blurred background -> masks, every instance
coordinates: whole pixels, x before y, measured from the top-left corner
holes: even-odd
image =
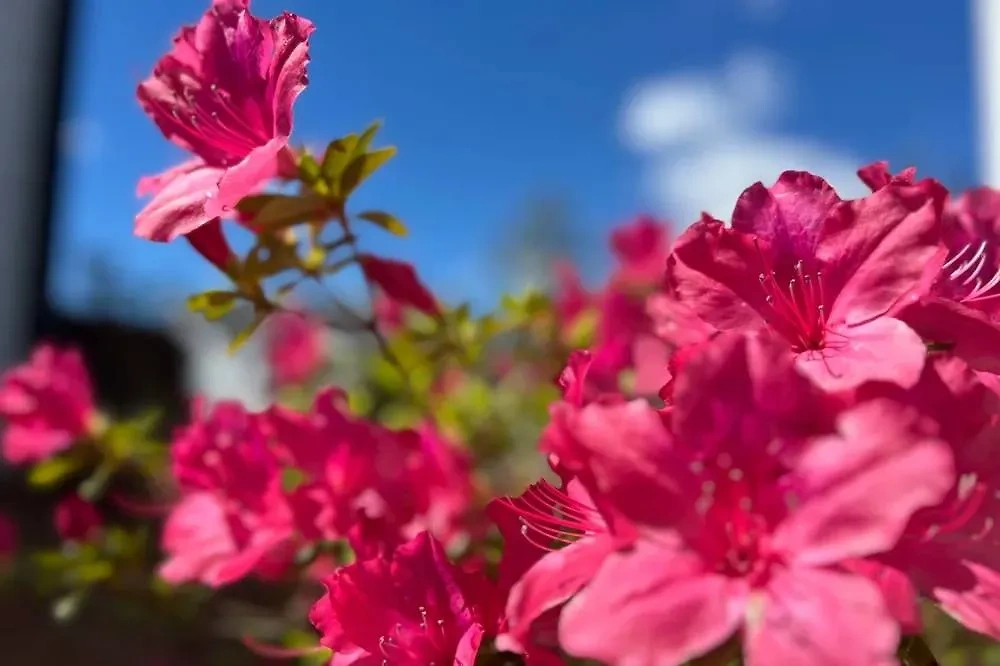
[[[607,231],[641,212],[651,212],[679,231],[705,210],[727,218],[738,193],[755,180],[772,180],[785,168],[808,169],[824,176],[846,197],[864,192],[853,172],[870,161],[888,158],[896,168],[912,164],[956,189],[987,179],[988,157],[976,150],[989,125],[977,120],[977,100],[988,110],[990,97],[976,78],[993,57],[974,48],[984,17],[968,2],[914,1],[905,6],[860,0],[636,0],[626,3],[559,1],[502,3],[308,0],[253,0],[255,13],[267,17],[289,9],[315,21],[309,86],[296,105],[294,141],[322,149],[326,141],[384,118],[381,141],[399,147],[398,157],[358,193],[356,206],[372,201],[397,213],[412,231],[406,239],[370,233],[367,248],[414,262],[432,291],[448,302],[469,301],[477,312],[491,309],[505,290],[546,286],[554,257],[575,260],[588,284],[598,284],[608,272]],[[181,157],[137,106],[135,91],[180,25],[194,22],[206,8],[207,0],[17,0],[4,5],[11,13],[0,32],[3,177],[5,243],[0,244],[0,270],[6,271],[0,302],[7,330],[0,333],[0,360],[5,365],[24,357],[32,340],[45,337],[81,346],[106,408],[126,412],[155,401],[166,405],[174,422],[184,414],[187,396],[235,397],[257,408],[267,403],[269,379],[258,339],[232,357],[226,351],[230,333],[185,312],[186,296],[224,283],[185,243],[155,244],[132,237],[132,221],[143,203],[134,194],[139,177],[161,171]],[[46,605],[27,613],[21,599],[0,605],[0,634],[15,624],[37,652],[50,636],[27,637]],[[84,662],[79,636],[46,651],[70,655],[62,663],[120,663],[110,656]],[[36,509],[8,488],[0,498],[30,516]],[[47,507],[38,507],[38,521],[48,521]]]

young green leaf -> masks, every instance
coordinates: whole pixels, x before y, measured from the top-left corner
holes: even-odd
[[[408,230],[402,222],[392,214],[383,211],[371,210],[357,214],[358,218],[371,222],[397,236],[407,236]]]

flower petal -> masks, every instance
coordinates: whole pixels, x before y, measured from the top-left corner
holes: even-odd
[[[900,320],[890,317],[879,317],[861,325],[832,329],[826,333],[830,342],[825,349],[798,353],[796,363],[798,370],[811,379],[814,384],[826,391],[832,393],[856,388],[868,381],[885,381],[894,383],[904,388],[913,387],[918,381],[926,358],[926,347],[918,335]]]
[[[918,414],[886,399],[861,404],[837,419],[840,435],[820,438],[804,450],[797,463],[796,475],[802,503],[776,529],[771,546],[799,564],[825,564],[886,551],[895,544],[915,510],[939,502],[954,482],[952,457],[945,443],[918,431]]]
[[[896,664],[895,654],[899,633],[875,584],[860,576],[814,569],[794,569],[778,572],[758,598],[751,600],[744,640],[745,661],[747,666],[844,666],[888,666]]]
[[[743,619],[747,590],[745,582],[702,571],[698,558],[648,541],[640,541],[632,551],[611,555],[589,586],[566,605],[560,621],[560,642],[569,653],[618,666],[663,666],[680,665],[717,647],[736,631]]]
[[[224,169],[204,166],[178,174],[169,183],[165,184],[135,219],[135,235],[154,241],[166,242],[191,232],[215,217],[206,212],[206,206],[209,200],[218,194],[218,185],[225,172]]]

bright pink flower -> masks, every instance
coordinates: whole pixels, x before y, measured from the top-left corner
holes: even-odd
[[[641,215],[629,223],[618,227],[611,233],[611,247],[619,262],[619,266],[612,276],[611,282],[622,287],[656,288],[662,283],[669,251],[669,242],[666,227],[649,215]]]
[[[55,508],[54,521],[57,532],[62,541],[89,541],[99,534],[103,526],[103,519],[95,506],[82,498],[77,494],[73,493],[64,498]]]
[[[249,0],[217,0],[196,26],[183,27],[175,38],[171,52],[159,60],[151,77],[140,84],[137,93],[141,105],[169,140],[196,155],[197,159],[140,183],[139,194],[154,193],[154,198],[136,218],[135,234],[155,241],[168,241],[189,233],[232,210],[241,199],[278,174],[281,154],[286,151],[292,127],[292,104],[307,84],[308,39],[314,28],[313,23],[287,12],[269,21],[255,17],[248,11]]]
[[[404,322],[404,309],[401,303],[387,296],[385,292],[379,290],[372,305],[374,319],[383,332],[391,334],[402,326]]]
[[[270,317],[268,324],[268,359],[275,385],[281,386],[302,384],[315,376],[327,360],[326,347],[326,330],[321,322],[303,313],[295,312],[283,312]]]
[[[394,550],[391,557],[379,557],[345,566],[325,581],[327,592],[312,609],[309,619],[322,635],[321,644],[334,650],[333,666],[428,666],[473,666],[484,634],[493,626],[491,587],[483,576],[464,571],[450,562],[440,544],[425,532]]]
[[[425,423],[418,429],[420,454],[413,456],[412,471],[414,483],[414,491],[423,497],[417,515],[408,527],[409,532],[426,531],[449,547],[469,531],[468,521],[473,499],[472,466],[469,454],[439,433],[431,423]]]
[[[919,378],[926,351],[920,337],[893,314],[926,291],[925,270],[941,259],[938,249],[940,215],[946,193],[940,184],[927,180],[912,186],[890,185],[861,200],[843,201],[823,179],[805,172],[785,172],[770,189],[757,182],[741,195],[734,210],[731,228],[706,215],[679,238],[667,267],[672,295],[706,323],[720,330],[756,331],[767,328],[797,354],[798,369],[827,390],[851,389],[868,380],[885,380],[911,387]]]
[[[976,369],[1000,373],[1000,356],[996,351],[1000,342],[1000,191],[983,187],[968,191],[946,205],[943,223],[943,240],[948,252],[948,259],[939,270],[931,273],[933,281],[929,294],[901,312],[899,316],[927,341],[947,349],[965,360]]]
[[[177,583],[196,580],[214,587],[225,585],[261,569],[273,569],[271,559],[286,549],[292,534],[291,517],[280,493],[280,464],[269,448],[262,415],[247,413],[239,403],[219,402],[210,411],[196,401],[191,424],[177,431],[171,451],[174,475],[182,491],[182,500],[171,511],[164,530],[163,547],[167,555],[160,572],[167,581]]]
[[[936,356],[927,366],[919,384],[912,391],[904,392],[894,387],[869,385],[862,389],[863,397],[887,396],[908,402],[939,427],[939,434],[951,447],[956,467],[956,481],[940,504],[921,510],[914,515],[896,549],[877,559],[893,576],[906,576],[920,593],[934,600],[947,612],[971,629],[1000,639],[1000,532],[994,524],[1000,512],[1000,461],[995,452],[995,444],[1000,436],[1000,397],[957,357]]]
[[[47,458],[69,447],[77,440],[92,434],[99,425],[99,416],[93,401],[91,383],[82,358],[77,351],[44,344],[34,348],[29,361],[6,372],[0,380],[0,415],[7,423],[3,437],[3,454],[7,461],[15,464],[36,462]]]
[[[555,290],[553,301],[556,316],[560,325],[564,330],[570,328],[591,303],[593,299],[592,295],[586,290],[575,266],[569,261],[562,260],[556,262],[553,267]]]
[[[866,576],[845,571],[841,563],[893,549],[914,511],[940,501],[954,478],[948,446],[926,433],[916,413],[888,400],[874,400],[838,414],[830,428],[834,407],[803,383],[786,348],[751,338],[724,336],[684,363],[674,387],[674,405],[664,419],[643,402],[586,406],[566,420],[567,436],[560,443],[559,459],[590,489],[590,503],[571,502],[548,490],[546,501],[521,514],[527,532],[571,544],[542,558],[516,585],[508,607],[513,635],[524,634],[521,624],[554,602],[565,603],[559,623],[560,643],[569,653],[615,665],[682,664],[709,651],[740,630],[748,664],[891,665],[898,640],[898,627],[879,588]],[[560,586],[579,557],[570,553],[597,538],[599,524],[592,519],[598,507],[621,545],[595,557],[583,583]],[[547,566],[549,576],[535,574]]]
[[[367,280],[378,287],[386,296],[402,305],[408,306],[430,315],[438,315],[440,310],[434,297],[420,281],[412,265],[404,262],[376,257],[372,255],[361,255],[360,260],[362,268]]]
[[[910,185],[915,184],[916,168],[911,166],[894,175],[888,169],[889,161],[879,161],[858,169],[857,175],[873,192],[889,185]]]

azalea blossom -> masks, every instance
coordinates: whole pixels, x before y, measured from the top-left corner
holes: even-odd
[[[277,387],[301,384],[315,377],[327,360],[327,337],[325,328],[321,322],[304,313],[288,311],[269,316],[267,329],[268,337],[267,355],[273,382]]]
[[[292,129],[292,105],[307,83],[306,68],[310,58],[308,40],[315,27],[310,21],[287,12],[269,21],[250,14],[249,0],[216,0],[197,25],[183,27],[173,40],[172,50],[158,61],[151,76],[139,85],[137,95],[141,106],[169,140],[195,155],[190,161],[139,183],[138,195],[153,194],[153,198],[136,218],[135,234],[153,241],[168,241],[193,232],[233,210],[239,201],[278,174]]]
[[[426,314],[434,316],[440,313],[440,309],[434,297],[419,279],[412,265],[405,262],[368,255],[362,255],[359,259],[362,269],[367,281],[378,288],[385,296],[401,306],[411,307]]]
[[[767,331],[795,352],[798,369],[828,391],[850,389],[870,380],[885,380],[911,387],[919,378],[926,350],[919,336],[895,315],[929,288],[923,276],[944,260],[939,251],[940,217],[947,191],[930,179],[914,185],[891,184],[862,199],[843,201],[823,179],[809,173],[788,171],[770,189],[759,183],[747,189],[736,203],[731,226],[705,215],[678,239],[667,266],[671,297],[706,325],[717,330]]]
[[[424,531],[400,546],[389,556],[361,561],[341,568],[324,581],[326,593],[313,607],[309,618],[322,635],[321,644],[334,650],[332,666],[429,666],[473,666],[484,635],[496,623],[492,614],[492,586],[482,574],[463,570],[449,561],[441,545]]]
[[[103,519],[95,506],[75,493],[72,493],[59,502],[55,509],[54,516],[55,527],[60,538],[65,541],[88,541],[96,537],[101,531],[103,524]]]
[[[209,410],[199,401],[194,404],[192,422],[176,433],[171,450],[174,475],[181,489],[181,499],[168,516],[163,535],[163,548],[167,557],[160,570],[161,576],[170,583],[197,581],[215,587],[233,582],[255,571],[262,572],[281,564],[274,562],[287,556],[293,533],[291,517],[281,494],[279,462],[270,449],[262,415],[247,413],[238,402],[220,402]]]
[[[574,471],[590,497],[545,488],[544,500],[520,511],[526,533],[554,550],[540,559],[514,587],[507,609],[513,637],[531,636],[529,624],[555,605],[563,605],[558,628],[561,647],[575,655],[628,666],[682,664],[715,648],[739,632],[748,664],[891,664],[900,629],[879,588],[869,577],[849,571],[842,563],[892,550],[916,510],[939,503],[954,480],[948,445],[928,432],[915,411],[883,398],[846,408],[813,391],[793,368],[793,356],[782,346],[750,337],[724,336],[684,363],[674,386],[674,406],[662,416],[641,401],[613,404],[592,403],[565,415],[563,438],[546,440],[564,467]]]
[[[995,523],[1000,512],[1000,459],[996,456],[995,447],[1000,435],[1000,396],[959,358],[939,355],[928,364],[918,385],[908,393],[888,385],[868,385],[862,389],[862,398],[888,397],[907,402],[938,426],[940,437],[950,445],[956,468],[956,479],[942,502],[916,512],[896,547],[865,566],[878,577],[892,585],[888,595],[904,615],[915,615],[916,594],[932,599],[968,628],[1000,640],[1000,534]],[[919,621],[914,621],[912,629],[919,630]]]
[[[3,438],[3,456],[9,463],[18,464],[36,462],[50,457],[70,447],[74,442],[96,433],[101,428],[101,418],[95,406],[90,379],[79,351],[43,344],[35,348],[27,362],[8,371],[0,379],[0,415],[6,422]]]

